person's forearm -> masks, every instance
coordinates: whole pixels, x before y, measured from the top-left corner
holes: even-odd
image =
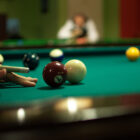
[[[58,38],[61,39],[65,39],[73,37],[72,36],[71,32],[69,31],[62,31],[58,33]]]

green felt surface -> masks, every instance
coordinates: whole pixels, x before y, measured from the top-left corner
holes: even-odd
[[[72,56],[73,55],[65,56],[65,59],[63,63],[71,59],[79,59],[83,61],[87,67],[87,74],[84,80],[78,85],[71,85],[67,83],[58,89],[53,89],[47,86],[43,80],[42,75],[42,71],[45,65],[46,64],[50,61],[48,57],[48,54],[47,56],[40,59],[40,63],[38,68],[34,71],[32,71],[28,74],[23,74],[26,76],[36,77],[38,78],[38,82],[36,86],[37,87],[23,87],[13,84],[9,83],[5,84],[0,84],[0,105],[14,104],[31,102],[33,101],[44,100],[54,98],[87,96],[97,97],[102,96],[111,96],[140,93],[140,60],[133,62],[128,61],[125,55],[120,55],[116,54],[112,55],[108,55],[106,54],[102,55],[86,54],[86,53],[82,55]],[[22,61],[17,59],[8,59],[7,57],[4,64],[7,65],[23,66]]]

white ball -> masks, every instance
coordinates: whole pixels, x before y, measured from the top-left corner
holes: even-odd
[[[4,59],[3,55],[0,54],[0,63],[1,65],[4,61]]]
[[[76,84],[83,80],[86,75],[87,71],[85,64],[79,60],[73,59],[75,60],[72,60],[68,61],[65,65],[65,67],[67,71],[67,79],[70,83],[75,84]]]
[[[62,51],[59,49],[53,49],[49,54],[50,57],[58,57],[63,55],[63,51]]]

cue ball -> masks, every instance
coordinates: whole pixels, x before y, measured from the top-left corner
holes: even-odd
[[[62,85],[66,80],[66,76],[67,72],[63,64],[57,61],[54,61],[50,63],[45,66],[43,70],[43,78],[44,80],[49,86],[54,87],[58,87]]]
[[[29,67],[31,69],[29,70],[33,70],[36,69],[39,63],[39,56],[37,54],[33,53],[27,53],[29,54],[25,54],[23,58],[23,63],[25,67]]]
[[[0,63],[1,65],[4,61],[4,58],[2,54],[0,54]]]
[[[74,60],[76,59],[68,61],[65,65],[65,67],[67,71],[67,79],[70,83],[75,84],[81,83],[79,82],[82,81],[84,78],[87,72],[86,66],[85,65],[82,61],[78,60]]]
[[[64,55],[62,50],[60,49],[53,49],[49,54],[49,56],[52,62],[53,61],[57,61],[62,62],[64,58]]]
[[[131,61],[134,61],[138,59],[140,54],[139,49],[135,47],[131,47],[126,50],[126,54],[127,58]]]

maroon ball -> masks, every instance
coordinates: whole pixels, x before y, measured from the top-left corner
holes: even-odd
[[[58,87],[62,85],[66,80],[66,76],[67,72],[63,64],[57,61],[53,61],[55,62],[52,62],[46,65],[43,70],[43,78],[44,80],[49,86],[54,87]]]

